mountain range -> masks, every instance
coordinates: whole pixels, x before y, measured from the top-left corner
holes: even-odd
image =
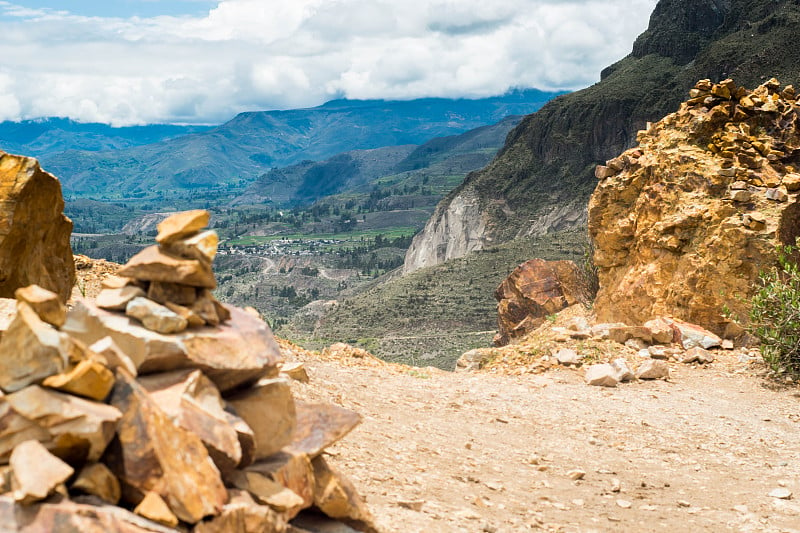
[[[483,99],[455,99],[431,98],[406,101],[361,100],[335,100],[311,109],[241,113],[226,123],[212,128],[175,126],[110,129],[97,125],[78,126],[70,122],[53,120],[22,123],[17,130],[28,135],[14,135],[12,125],[6,125],[7,135],[0,127],[0,149],[37,154],[44,168],[61,178],[65,196],[117,199],[133,196],[158,199],[159,191],[171,190],[186,191],[224,186],[228,183],[252,180],[270,170],[311,160],[316,162],[347,151],[423,143],[435,137],[457,134],[499,121],[509,115],[522,115],[535,111],[558,94],[529,89]],[[49,125],[59,126],[52,133],[38,132]],[[156,142],[141,142],[148,137]]]
[[[409,181],[410,173],[423,174],[427,179],[426,183],[438,194],[442,186],[446,186],[449,176],[464,175],[470,171],[482,168],[490,161],[502,145],[509,131],[523,118],[513,114],[493,124],[476,128],[461,134],[435,138],[420,145],[388,146],[365,150],[354,150],[341,153],[320,161],[307,161],[281,168],[274,169],[260,176],[246,188],[244,192],[232,201],[230,205],[248,205],[268,203],[279,206],[307,205],[331,195],[346,192],[350,195],[368,195],[377,186],[376,180],[381,179],[381,185],[403,186]]]

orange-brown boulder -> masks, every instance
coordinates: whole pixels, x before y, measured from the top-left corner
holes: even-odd
[[[328,463],[323,456],[319,456],[312,461],[315,479],[314,505],[327,516],[338,519],[354,527],[358,530],[370,533],[378,531],[374,525],[374,520],[364,501],[358,493],[351,481]]]
[[[227,500],[227,494],[218,470],[211,460],[200,438],[194,434],[174,424],[136,380],[123,371],[118,371],[116,384],[110,402],[122,412],[122,417],[118,423],[117,438],[112,442],[106,455],[106,462],[118,477],[122,485],[123,498],[130,503],[138,505],[149,490],[158,493],[180,520],[194,524],[207,516],[219,514]]]
[[[776,264],[778,244],[793,244],[800,233],[800,200],[794,185],[800,139],[800,107],[796,100],[784,98],[775,79],[751,91],[735,89],[730,96],[720,93],[684,103],[679,110],[638,133],[639,146],[615,158],[617,170],[610,176],[602,177],[589,203],[589,230],[595,246],[594,260],[599,270],[600,289],[594,307],[598,321],[641,324],[657,316],[670,316],[691,322],[720,335],[734,335],[742,330],[730,320],[728,313],[743,320],[748,316],[748,300],[756,289],[759,272]],[[719,85],[730,86],[733,82],[727,80]],[[781,195],[768,192],[780,188]]]
[[[320,454],[323,450],[340,440],[356,427],[362,420],[362,416],[351,410],[333,405],[323,404],[311,404],[300,401],[295,401],[296,417],[296,427],[288,447],[293,452],[306,454],[313,458]]]
[[[239,466],[242,460],[242,449],[235,425],[244,421],[226,411],[224,403],[219,392],[210,380],[198,370],[188,369],[139,377],[139,383],[147,390],[151,397],[159,406],[176,424],[198,436],[206,447],[215,464],[223,472],[231,470]]]
[[[500,346],[506,345],[513,339],[521,337],[539,327],[547,317],[577,303],[588,303],[589,297],[583,275],[578,267],[571,261],[547,261],[540,259],[532,259],[518,266],[500,285],[495,292],[495,297],[498,301],[498,333],[494,340],[495,345]]]
[[[282,533],[287,530],[285,518],[265,505],[260,505],[245,491],[230,489],[230,500],[224,507],[221,513],[213,519],[197,524],[193,533],[228,533],[232,532],[243,533]]]
[[[0,150],[0,297],[12,298],[16,289],[36,284],[57,294],[64,303],[69,297],[76,279],[75,267],[69,239],[72,229],[72,221],[63,214],[64,204],[59,181],[52,175],[42,170],[36,159],[8,154]]]

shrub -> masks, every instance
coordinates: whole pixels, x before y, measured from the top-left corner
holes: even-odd
[[[753,298],[751,307],[749,331],[761,341],[760,351],[765,362],[776,373],[800,376],[800,270],[796,261],[798,248],[790,246],[779,247],[779,266],[760,274],[760,288]]]
[[[583,256],[579,266],[581,273],[582,280],[588,293],[589,301],[592,302],[596,297],[600,287],[598,268],[594,262],[595,248],[593,240],[589,237],[587,241],[583,246]]]

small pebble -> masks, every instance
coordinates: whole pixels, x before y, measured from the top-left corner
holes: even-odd
[[[632,506],[631,502],[626,500],[618,499],[616,502],[617,506],[624,509],[628,509]]]
[[[586,473],[585,471],[578,469],[574,469],[576,470],[572,470],[567,473],[568,477],[573,480],[579,480],[583,479]]]
[[[782,488],[777,488],[772,490],[769,494],[770,497],[787,500],[793,497],[792,491],[784,487],[780,487]]]

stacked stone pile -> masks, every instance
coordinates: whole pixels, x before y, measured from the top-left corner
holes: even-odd
[[[746,319],[748,300],[756,288],[759,272],[777,263],[776,246],[794,244],[800,233],[800,110],[795,89],[772,79],[751,91],[736,85],[731,79],[716,83],[701,79],[679,110],[638,133],[638,145],[595,169],[599,182],[589,204],[589,229],[596,249],[594,260],[599,269],[600,289],[594,306],[599,320],[640,324],[654,316],[670,315],[698,324],[726,338],[737,338],[743,331],[732,318]]]
[[[209,213],[204,210],[194,210],[170,216],[158,225],[157,245],[150,246],[136,255],[118,272],[119,276],[105,280],[104,288],[97,297],[97,307],[108,310],[124,310],[127,315],[140,321],[145,328],[160,333],[178,333],[190,327],[198,327],[206,325],[216,326],[230,318],[230,312],[215,299],[210,291],[217,286],[211,265],[217,252],[218,236],[213,230],[203,230],[209,223]]]
[[[374,531],[371,515],[351,483],[325,460],[322,452],[361,422],[359,414],[334,406],[308,404],[294,401],[288,376],[282,372],[279,350],[266,323],[246,311],[218,303],[209,292],[215,285],[211,264],[216,246],[216,234],[201,229],[209,222],[207,212],[189,212],[170,217],[159,226],[158,244],[135,256],[107,286],[97,305],[79,300],[68,313],[56,294],[33,285],[16,291],[15,310],[6,299],[0,307],[0,527],[4,531],[119,531],[134,532],[193,531],[201,533],[306,531],[299,525],[309,511],[361,531]],[[308,379],[299,368],[286,368],[298,378]]]

